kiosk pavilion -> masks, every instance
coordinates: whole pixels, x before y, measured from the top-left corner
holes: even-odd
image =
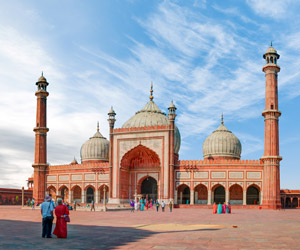
[[[168,109],[168,115],[162,112],[153,100],[152,85],[150,99],[146,105],[119,128],[114,128],[116,113],[112,108],[108,113],[109,133],[108,140],[100,133],[98,124],[96,133],[81,146],[81,164],[74,159],[70,164],[62,165],[48,165],[47,160],[47,144],[46,140],[48,129],[46,123],[46,101],[48,94],[47,90],[48,82],[43,75],[38,79],[36,92],[37,100],[37,112],[35,132],[35,153],[33,183],[33,196],[37,202],[43,202],[46,193],[50,193],[54,196],[59,195],[68,202],[90,203],[92,199],[96,203],[102,203],[105,196],[109,204],[119,205],[127,202],[138,195],[167,202],[171,200],[176,204],[195,204],[210,205],[214,202],[228,202],[241,205],[256,204],[266,208],[276,209],[280,207],[280,171],[279,140],[278,119],[281,114],[278,110],[278,90],[277,73],[281,70],[277,63],[279,55],[271,45],[264,54],[265,64],[263,68],[265,75],[265,108],[263,113],[265,125],[264,154],[259,160],[241,160],[241,144],[239,140],[224,124],[222,119],[220,126],[203,142],[203,160],[179,160],[179,152],[181,140],[179,130],[175,123],[176,113],[176,107],[172,102]]]

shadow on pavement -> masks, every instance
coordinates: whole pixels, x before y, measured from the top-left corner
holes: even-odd
[[[54,235],[52,239],[42,238],[41,235],[41,223],[9,220],[0,220],[0,249],[110,249],[140,240],[140,239],[148,237],[157,233],[144,230],[128,227],[91,226],[81,225],[68,225],[68,239],[58,239]],[[54,223],[53,229],[54,231],[55,224]]]

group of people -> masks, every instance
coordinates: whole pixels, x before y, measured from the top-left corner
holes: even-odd
[[[148,209],[154,209],[155,206],[156,208],[157,213],[159,211],[159,207],[161,207],[163,213],[165,211],[165,207],[166,205],[164,201],[161,202],[161,205],[158,200],[156,200],[150,199],[152,200],[145,199],[141,199],[139,200],[130,200],[131,212],[137,211],[140,210],[140,211],[144,211],[145,207],[148,211]],[[171,200],[168,205],[170,210],[170,212],[172,212],[173,204]]]
[[[229,202],[228,202],[226,206],[225,201],[222,205],[220,202],[217,206],[216,202],[214,202],[213,207],[213,214],[231,213],[231,206]]]
[[[57,207],[52,200],[51,196],[47,195],[44,202],[40,205],[41,212],[42,218],[43,216],[42,225],[42,237],[52,238],[52,227],[54,218],[54,214],[55,212],[56,220],[56,225],[53,234],[57,236],[57,238],[67,238],[67,224],[70,220],[69,215],[69,210],[67,206],[63,204],[63,200],[61,198],[57,199]]]

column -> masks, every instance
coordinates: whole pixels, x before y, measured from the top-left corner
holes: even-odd
[[[182,204],[182,200],[183,192],[181,190],[180,195],[180,203],[178,204]]]
[[[247,192],[245,189],[243,192],[243,205],[244,205],[248,204],[246,202],[247,196]]]
[[[85,192],[83,188],[82,193],[82,198],[81,196],[82,200],[82,201],[80,202],[85,203]]]
[[[96,189],[95,194],[96,198],[95,196],[95,203],[99,203],[99,191],[100,190]]]
[[[193,205],[194,205],[194,191],[192,188],[190,191],[190,204]]]
[[[22,187],[22,207],[24,207],[24,187]]]
[[[198,204],[198,192],[195,192],[195,204]]]
[[[178,194],[177,190],[175,190],[174,197],[174,203],[173,201],[174,204],[178,204]]]
[[[208,193],[208,198],[207,205],[211,205],[212,197],[212,192],[209,188]]]
[[[227,204],[229,201],[229,196],[230,194],[229,189],[226,189],[225,192],[225,203]]]
[[[69,202],[71,205],[72,201],[72,192],[70,188],[69,190]]]

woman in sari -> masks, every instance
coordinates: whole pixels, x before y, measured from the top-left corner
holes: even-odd
[[[226,206],[225,201],[222,206],[222,213],[226,213]]]
[[[68,215],[69,215],[69,210],[67,206],[65,205],[63,205],[62,199],[59,198],[57,201],[58,204],[55,209],[56,221],[56,226],[54,232],[52,233],[58,237],[56,238],[67,238],[67,224],[65,220],[65,216]]]
[[[149,207],[149,200],[147,200],[146,205],[147,211]]]
[[[231,213],[231,206],[229,202],[228,201],[227,209],[227,213]]]
[[[141,201],[141,209],[139,210],[144,211],[144,204],[145,206],[143,199],[141,199],[140,203]]]
[[[218,208],[217,212],[218,214],[222,214],[222,207],[221,203],[218,204]]]
[[[217,212],[217,205],[214,201],[213,208],[213,214],[216,214]]]

